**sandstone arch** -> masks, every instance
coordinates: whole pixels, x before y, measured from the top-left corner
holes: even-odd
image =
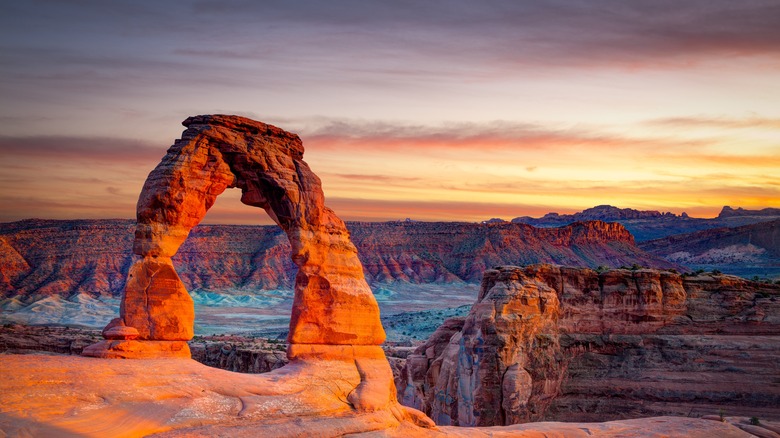
[[[200,222],[217,197],[228,188],[236,187],[242,190],[242,203],[263,209],[286,232],[292,247],[292,259],[299,269],[295,282],[295,291],[288,341],[292,344],[291,351],[312,351],[306,344],[378,346],[386,338],[379,319],[378,306],[364,278],[362,268],[344,223],[326,206],[320,180],[303,160],[303,144],[298,136],[273,126],[238,116],[207,115],[187,118],[183,123],[187,128],[146,180],[137,205],[137,223],[133,251],[142,258],[131,267],[118,318],[106,327],[104,334],[108,341],[98,348],[89,349],[85,354],[106,357],[138,357],[189,356],[185,342],[192,338],[194,314],[192,302],[170,260],[194,226]]]

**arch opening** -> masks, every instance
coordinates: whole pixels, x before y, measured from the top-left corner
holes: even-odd
[[[269,339],[275,350],[281,345],[276,342],[285,340],[288,334],[297,266],[291,261],[289,240],[281,228],[261,209],[248,207],[240,201],[241,193],[240,188],[228,188],[219,196],[202,221],[190,233],[171,261],[195,303],[194,336],[238,335]]]

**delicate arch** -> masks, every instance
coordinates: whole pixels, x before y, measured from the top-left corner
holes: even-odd
[[[185,317],[188,296],[170,261],[193,227],[201,221],[218,196],[227,188],[236,187],[242,190],[242,203],[263,208],[286,233],[291,244],[293,261],[300,268],[295,280],[295,292],[288,341],[294,344],[378,345],[385,341],[378,306],[364,278],[362,268],[344,223],[325,204],[320,180],[303,160],[303,146],[299,137],[276,127],[237,116],[210,115],[187,118],[183,123],[187,128],[146,180],[137,205],[137,224],[133,251],[144,258],[131,268],[120,312],[121,323],[139,330],[141,340],[186,340],[192,337],[192,320]],[[180,321],[166,309],[166,300],[181,317]]]

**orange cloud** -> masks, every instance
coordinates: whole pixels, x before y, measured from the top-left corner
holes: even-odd
[[[735,139],[677,137],[663,130],[651,136],[641,130],[618,135],[593,128],[551,129],[536,125],[501,122],[482,124],[448,124],[432,127],[385,123],[332,122],[303,136],[307,162],[322,179],[328,203],[346,220],[391,220],[400,219],[480,221],[494,217],[509,218],[548,212],[572,212],[601,204],[666,211],[711,212],[715,215],[724,204],[752,208],[777,206],[780,202],[780,154],[772,153],[772,143],[725,152]],[[0,167],[0,220],[14,220],[32,216],[58,218],[134,217],[134,204],[146,176],[164,154],[164,147],[119,139],[88,139],[60,137],[0,138],[3,157]],[[206,223],[270,223],[264,212],[241,205],[238,190],[224,194],[206,218]]]

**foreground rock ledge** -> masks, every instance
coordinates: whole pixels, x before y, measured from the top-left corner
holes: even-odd
[[[475,428],[442,427],[437,429],[420,428],[414,418],[394,411],[399,407],[390,404],[357,413],[349,403],[350,393],[362,379],[353,364],[338,360],[298,360],[286,367],[263,375],[238,374],[208,367],[188,359],[112,360],[67,356],[17,355],[0,355],[0,436],[112,437],[151,436],[177,437],[338,436],[406,437],[410,436],[573,437],[653,437],[672,436],[705,437],[747,437],[751,435],[729,424],[717,421],[674,417],[661,417],[603,423],[533,423],[505,427]]]

